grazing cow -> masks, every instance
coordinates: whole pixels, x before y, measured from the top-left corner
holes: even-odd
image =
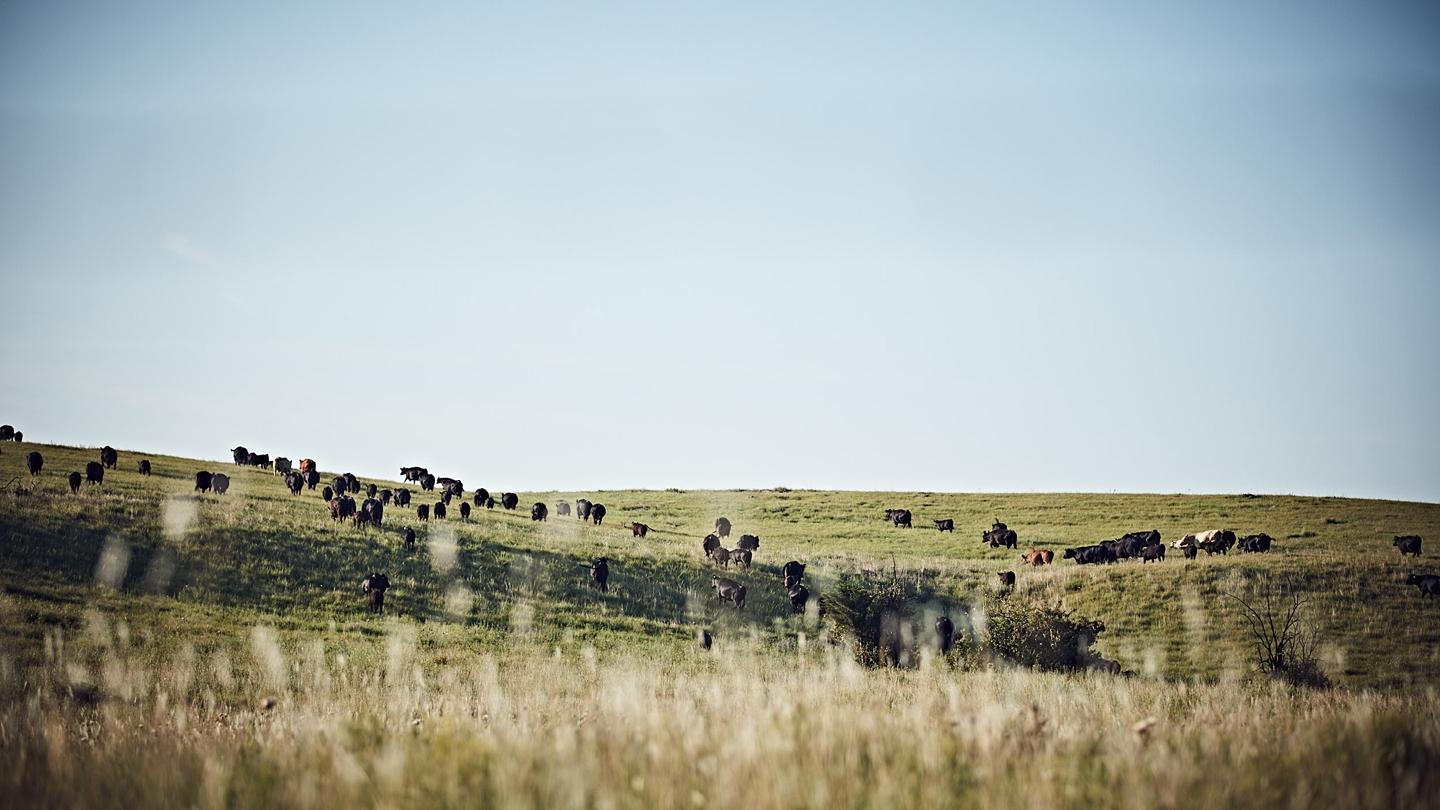
[[[299,471],[303,474],[307,474],[318,470],[316,463],[313,459],[305,458],[300,458],[297,463]]]
[[[1143,549],[1148,547],[1144,538],[1136,536],[1127,535],[1115,540],[1106,542],[1116,553],[1117,557],[1124,559],[1139,557]]]
[[[361,512],[368,516],[368,522],[378,528],[382,527],[383,520],[384,506],[382,502],[374,498],[367,498],[361,506]]]
[[[532,505],[531,515],[532,522],[546,522],[548,519],[548,506],[541,502],[537,502]]]
[[[714,576],[712,580],[712,588],[720,601],[731,601],[738,611],[743,607],[746,591],[745,586],[731,579]]]
[[[486,488],[481,487],[476,489],[474,493],[474,506],[483,507],[486,500],[490,498],[490,494]]]
[[[805,564],[793,560],[786,563],[782,568],[782,579],[783,583],[787,589],[800,582],[803,576],[806,567]]]
[[[1418,587],[1422,595],[1433,598],[1440,594],[1440,575],[1428,574],[1413,575],[1413,574],[1408,576],[1407,583]]]
[[[222,473],[214,473],[212,480],[212,490],[217,494],[222,495],[227,492],[230,484],[230,480],[228,476]]]
[[[302,473],[308,489],[313,491],[320,482],[320,474],[313,468]]]
[[[1022,557],[1025,564],[1034,567],[1038,567],[1049,564],[1053,561],[1053,551],[1046,549],[1037,549],[1026,552]]]
[[[367,595],[370,612],[379,614],[383,612],[385,591],[391,586],[388,579],[384,574],[376,573],[370,573],[362,582],[362,593]]]
[[[946,519],[937,519],[934,522],[938,531],[943,532],[954,532],[954,520],[950,518]]]
[[[1098,564],[1113,563],[1118,559],[1112,547],[1102,544],[1096,545],[1066,549],[1063,556],[1075,560],[1077,564]]]
[[[753,552],[749,549],[743,548],[736,548],[730,552],[730,558],[738,564],[743,566],[748,571],[751,565]]]
[[[998,578],[1002,588],[1009,589],[1014,587],[1016,583],[1016,575],[1012,570],[998,573]]]
[[[39,474],[43,468],[44,462],[42,454],[37,451],[30,451],[26,456],[26,463],[29,474],[33,477]]]
[[[597,526],[601,525],[606,513],[606,506],[596,503],[591,506],[590,513],[593,524]]]
[[[270,459],[268,454],[258,454],[252,452],[247,459],[248,465],[253,467],[268,468],[270,465]]]
[[[290,472],[285,475],[285,483],[292,495],[297,495],[303,490],[304,486],[303,476],[295,472]]]
[[[589,520],[589,514],[591,507],[591,502],[586,499],[577,499],[575,506],[575,512],[577,519],[583,522]]]
[[[1161,543],[1161,533],[1157,530],[1152,529],[1143,531],[1129,532],[1122,536],[1121,540],[1136,539],[1142,540],[1142,546],[1156,545]]]
[[[909,509],[886,509],[887,519],[891,522],[894,527],[899,527],[912,528],[912,515]]]
[[[730,535],[732,528],[731,520],[723,516],[716,519],[714,524],[715,532],[720,538],[725,539]]]
[[[798,613],[804,612],[810,596],[808,589],[803,584],[797,583],[787,587],[787,594],[790,600],[793,612]]]
[[[71,472],[68,476],[68,482],[73,494],[79,491],[82,481],[82,475],[78,472]]]
[[[1422,540],[1421,536],[1410,535],[1406,536],[1394,536],[1392,543],[1400,552],[1402,556],[1411,555],[1418,558],[1421,554]]]
[[[491,497],[486,499],[484,505],[487,510],[493,510],[496,505],[495,498]]]
[[[242,466],[248,463],[250,453],[243,445],[232,449],[232,457],[236,466]]]
[[[7,425],[0,425],[0,441],[13,441],[15,434],[14,426],[6,424]]]
[[[100,450],[100,459],[103,466],[108,469],[116,469],[118,462],[118,452],[112,447],[107,445]]]
[[[150,477],[152,470],[152,466],[150,460],[146,459],[140,459],[137,464],[137,471],[143,476]]]
[[[955,632],[953,622],[948,616],[942,615],[936,619],[935,628],[938,646],[942,655],[948,653],[953,645]]]
[[[391,489],[386,488],[379,491],[379,498],[384,505],[389,505],[393,499],[394,494]]]
[[[404,507],[409,506],[411,499],[411,494],[409,490],[404,488],[401,488],[395,491],[395,502],[397,506]]]
[[[322,499],[329,503],[335,496],[333,489],[329,486],[325,486],[321,492]]]
[[[422,491],[433,491],[437,479],[432,474],[426,473],[421,476],[418,482]]]
[[[400,468],[400,473],[405,481],[410,482],[418,482],[429,472],[424,467],[412,466],[410,467],[404,467]]]
[[[632,536],[643,538],[647,536],[650,527],[644,523],[632,522],[631,526],[632,532]]]
[[[429,516],[429,506],[425,504],[421,504],[417,506],[417,515],[419,520],[423,522],[428,522]]]
[[[502,507],[507,510],[513,510],[517,508],[519,499],[517,494],[512,492],[507,492],[502,495],[501,502]]]
[[[283,475],[287,475],[293,472],[293,468],[291,460],[285,457],[276,457],[272,464],[274,471]]]
[[[738,544],[738,548],[754,551],[760,547],[760,537],[753,535],[745,534],[740,537]]]
[[[408,549],[413,549],[415,545],[416,535],[413,529],[414,528],[406,527],[403,533],[403,546]]]
[[[608,558],[604,557],[598,557],[591,563],[590,570],[590,574],[593,586],[597,588],[602,592],[608,592],[608,578],[609,574],[608,563]]]
[[[199,491],[203,493],[211,491],[213,483],[213,473],[206,471],[199,471],[194,475],[195,481],[194,491]]]
[[[1273,540],[1268,534],[1261,533],[1259,534],[1251,535],[1241,538],[1237,542],[1237,547],[1241,552],[1260,553],[1264,553],[1270,550]]]
[[[463,522],[469,522],[472,510],[471,504],[467,502],[461,502],[459,509],[462,521]]]
[[[437,502],[432,509],[432,514],[437,520],[445,518],[447,512],[446,505],[442,502]]]
[[[1148,545],[1142,549],[1140,555],[1143,563],[1164,561],[1167,548],[1162,544]]]
[[[1200,542],[1199,546],[1206,551],[1207,555],[1222,554],[1228,555],[1228,551],[1236,542],[1234,531],[1220,530],[1214,533],[1210,539]]]
[[[716,549],[720,548],[720,540],[718,536],[712,533],[706,536],[702,542],[702,549],[707,557],[711,557]]]
[[[557,515],[564,517],[571,515],[571,508],[569,502],[564,500],[557,501],[556,510]]]
[[[724,567],[728,567],[732,555],[731,551],[722,547],[717,547],[710,552],[710,556],[713,561],[720,564]]]
[[[982,532],[982,542],[987,542],[993,548],[1003,546],[1014,549],[1018,547],[1018,535],[1015,531],[1010,529],[1003,522],[995,521],[990,530]]]

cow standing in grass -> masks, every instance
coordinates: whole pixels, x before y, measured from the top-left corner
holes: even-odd
[[[601,525],[606,513],[606,507],[602,504],[596,504],[591,505],[590,513],[593,524],[597,526]]]
[[[1433,598],[1440,595],[1440,575],[1426,574],[1408,576],[1407,583],[1417,586],[1423,596]]]
[[[799,584],[802,578],[806,568],[805,564],[793,560],[786,563],[782,568],[782,581],[787,590],[795,585]]]
[[[936,619],[935,625],[937,644],[942,655],[948,653],[953,646],[955,631],[952,620],[947,616],[943,615]]]
[[[1407,536],[1395,536],[1391,543],[1398,549],[1402,556],[1409,555],[1419,558],[1421,555],[1422,539],[1420,536],[1411,535]]]
[[[723,516],[716,519],[714,524],[715,532],[721,539],[727,539],[732,530],[732,525],[729,519]]]
[[[954,520],[949,518],[946,519],[937,519],[934,522],[938,531],[943,532],[954,532]]]
[[[205,493],[210,491],[213,481],[213,473],[206,471],[198,471],[195,475],[195,480],[194,491]]]
[[[103,466],[108,469],[116,469],[118,464],[118,453],[114,448],[107,445],[101,449],[100,459]]]
[[[631,523],[632,535],[634,537],[645,538],[647,535],[650,528],[647,524],[636,522]]]
[[[380,573],[370,573],[362,582],[362,592],[367,598],[370,612],[377,614],[382,613],[384,608],[384,596],[390,585],[388,577]]]
[[[743,606],[746,594],[745,586],[731,579],[714,576],[712,580],[712,588],[721,602],[728,601],[732,602],[738,612]]]
[[[532,522],[546,522],[548,519],[548,509],[547,505],[541,502],[537,502],[532,505],[531,516]]]
[[[212,480],[212,490],[219,495],[223,495],[228,491],[230,484],[230,480],[228,476],[222,473],[214,473]]]
[[[592,562],[590,568],[590,575],[593,586],[602,592],[608,592],[608,579],[609,575],[608,558],[604,557],[599,557]]]
[[[33,477],[38,475],[43,470],[44,460],[42,454],[37,451],[32,451],[26,454],[26,463],[29,474]]]
[[[137,465],[137,470],[141,476],[150,477],[152,470],[152,466],[150,460],[146,459],[140,459]]]
[[[78,493],[82,483],[82,475],[78,472],[71,472],[68,476],[68,483],[73,494]]]

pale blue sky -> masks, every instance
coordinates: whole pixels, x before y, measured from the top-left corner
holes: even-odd
[[[1429,4],[1234,3],[904,4],[159,4],[0,2],[0,278],[3,282],[0,418],[39,440],[123,446],[219,458],[236,443],[374,476],[413,462],[495,488],[810,486],[877,489],[1293,492],[1440,500],[1440,359],[1440,14]]]

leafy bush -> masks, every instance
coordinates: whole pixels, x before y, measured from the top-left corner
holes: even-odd
[[[852,645],[857,661],[866,666],[910,666],[918,663],[917,649],[921,646],[933,645],[933,627],[916,627],[923,606],[934,599],[933,591],[915,577],[903,577],[896,571],[843,574],[835,585],[822,595],[820,604],[831,643]]]
[[[1023,666],[1043,670],[1072,670],[1087,666],[1097,660],[1088,647],[1105,628],[1102,622],[1076,617],[1072,612],[1059,607],[1013,598],[1009,599],[993,599],[987,604],[988,628],[985,641],[992,655]]]

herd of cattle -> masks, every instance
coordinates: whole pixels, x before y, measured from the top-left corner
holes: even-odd
[[[363,483],[351,472],[336,476],[324,487],[315,461],[257,454],[242,446],[230,449],[234,464],[275,470],[293,496],[318,487],[333,522],[348,521],[359,528],[382,527],[388,506],[407,508],[418,495],[403,487],[393,489]],[[485,488],[474,489],[471,500],[465,500],[465,486],[459,479],[435,476],[422,466],[400,467],[400,476],[424,493],[439,492],[435,503],[417,503],[414,511],[419,521],[446,520],[451,504],[457,500],[460,520],[469,522],[473,508],[516,510],[520,499],[514,492],[502,492],[498,500]],[[1150,529],[1083,546],[1062,549],[1062,559],[1073,559],[1078,566],[1112,564],[1127,559],[1162,563],[1167,549],[1158,530]],[[1232,548],[1251,553],[1268,553],[1274,541],[1269,535],[1261,533],[1239,537],[1230,529],[1217,529],[1184,535],[1169,546],[1193,560],[1202,549],[1209,556],[1227,554]],[[761,537],[742,533],[732,549],[724,545],[732,533],[732,522],[721,516],[700,543],[704,557],[727,570],[732,564],[749,571],[761,544]],[[118,469],[119,453],[107,445],[100,450],[99,460],[87,463],[84,475],[77,471],[66,476],[71,492],[78,492],[85,481],[97,486],[103,484],[106,471]],[[802,580],[806,565],[792,559],[781,568],[781,583],[795,613],[804,611],[811,595]],[[573,503],[562,499],[555,504],[556,514],[601,526],[607,513],[605,505],[581,498]],[[742,582],[716,574],[710,584],[716,598],[742,610],[748,592]],[[981,532],[981,542],[996,548],[1018,549],[1019,534],[997,518],[989,530]],[[389,580],[382,572],[372,572],[361,583],[372,610],[382,611]],[[232,481],[224,472],[196,471],[194,491],[225,495]],[[611,561],[602,555],[589,564],[592,587],[607,592]],[[1440,595],[1440,574],[1411,574],[1406,581],[1431,598]],[[1036,547],[1019,556],[1025,567],[1040,567],[1054,563],[1054,550]],[[1420,557],[1422,540],[1418,535],[1394,536],[1392,543],[1402,556]],[[909,509],[886,509],[884,518],[895,527],[912,528],[913,516]],[[26,465],[31,477],[41,474],[45,458],[36,450],[26,454]],[[545,502],[535,502],[530,509],[531,521],[547,522],[550,510]],[[8,424],[0,427],[0,441],[22,441],[24,435]],[[1001,589],[1013,588],[1017,581],[1015,571],[998,573]],[[633,521],[629,526],[634,537],[643,538],[650,533],[649,525]],[[954,532],[953,517],[933,520],[938,532]],[[417,535],[407,526],[402,533],[404,547],[413,548]],[[151,461],[140,458],[135,467],[142,476],[151,475]],[[946,629],[936,624],[944,648]]]

